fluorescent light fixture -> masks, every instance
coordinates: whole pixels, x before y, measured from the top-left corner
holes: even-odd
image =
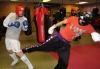
[[[74,3],[77,4],[85,4],[89,2],[77,2],[79,3]]]
[[[10,0],[13,1],[20,1],[18,0]]]
[[[52,0],[50,0],[44,0],[41,2],[48,2]]]

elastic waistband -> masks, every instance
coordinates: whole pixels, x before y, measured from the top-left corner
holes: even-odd
[[[63,38],[61,34],[59,33],[56,35],[60,38],[59,39],[67,43],[68,45],[70,42]]]

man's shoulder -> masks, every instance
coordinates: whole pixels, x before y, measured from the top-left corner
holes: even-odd
[[[8,14],[11,16],[15,16],[16,14],[17,13],[12,12]]]

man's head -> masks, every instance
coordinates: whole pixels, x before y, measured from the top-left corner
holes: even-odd
[[[20,5],[19,5],[17,6],[16,7],[16,15],[19,17],[24,16],[24,6]]]
[[[83,13],[80,17],[79,15],[79,24],[83,26],[90,24],[92,19],[92,14],[89,12],[88,12],[84,14]]]

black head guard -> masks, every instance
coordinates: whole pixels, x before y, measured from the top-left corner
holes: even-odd
[[[83,13],[83,14],[79,16],[79,21],[80,19],[83,20],[82,23],[78,23],[83,26],[90,24],[92,20],[92,16],[91,12],[85,12],[87,13]]]

